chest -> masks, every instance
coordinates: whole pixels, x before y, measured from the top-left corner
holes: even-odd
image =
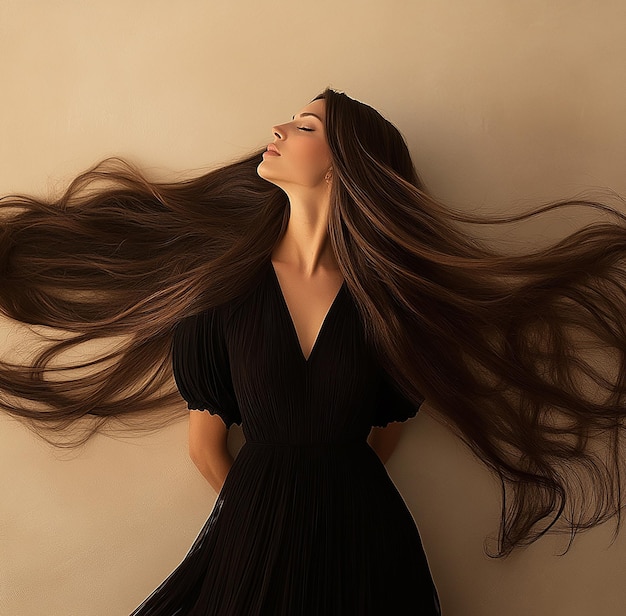
[[[271,277],[287,320],[291,322],[291,327],[303,357],[308,362],[326,321],[339,298],[339,294],[343,291],[344,282],[340,272],[329,274],[305,281],[299,276],[288,270],[277,265],[271,264]]]

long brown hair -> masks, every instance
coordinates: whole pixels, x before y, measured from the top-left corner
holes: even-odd
[[[418,176],[402,134],[373,108],[328,88],[317,97],[326,100],[326,130],[334,168],[328,231],[335,257],[382,362],[406,395],[419,403],[424,397],[437,414],[502,481],[502,518],[495,555],[502,556],[550,531],[568,529],[573,534],[615,516],[620,521],[622,461],[619,448],[625,406],[626,290],[622,263],[626,250],[626,217],[599,201],[580,199],[554,201],[513,217],[481,217],[457,211],[430,195]],[[78,446],[103,427],[140,417],[143,429],[159,427],[187,413],[172,381],[170,344],[174,327],[182,318],[245,295],[287,227],[290,206],[283,191],[257,176],[262,150],[197,177],[177,182],[151,182],[138,167],[120,158],[108,158],[78,176],[59,199],[47,201],[20,194],[0,199],[0,308],[5,315],[23,323],[63,330],[71,335],[55,339],[25,366],[0,361],[0,406],[57,446]],[[499,224],[521,220],[573,204],[611,214],[616,220],[588,225],[546,249],[515,256],[500,253],[464,230],[462,224]],[[87,361],[55,365],[63,353],[81,344],[111,338],[117,341],[113,349]],[[610,353],[618,368],[612,378],[585,356],[592,347]],[[601,390],[590,397],[581,387],[581,376]],[[88,372],[79,376],[66,373],[86,368]],[[588,335],[583,345],[576,336]]]

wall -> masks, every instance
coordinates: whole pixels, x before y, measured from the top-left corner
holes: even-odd
[[[103,157],[116,154],[134,159],[156,176],[171,177],[204,170],[270,141],[272,124],[286,120],[328,84],[374,106],[396,124],[406,136],[419,171],[432,191],[455,206],[492,212],[522,209],[541,200],[574,195],[588,187],[606,187],[625,194],[626,4],[620,0],[550,0],[294,1],[276,0],[231,2],[142,0],[104,2],[0,0],[0,193],[25,192],[43,195],[62,189],[76,174]],[[216,495],[187,457],[186,421],[150,436],[114,440],[98,437],[79,453],[55,452],[15,422],[0,417],[0,614],[27,616],[125,616],[180,562],[210,511]],[[626,547],[622,536],[610,547],[611,524],[581,535],[565,558],[557,556],[566,539],[549,537],[504,560],[490,560],[483,552],[483,540],[498,529],[498,493],[496,483],[459,442],[430,417],[427,404],[408,426],[388,468],[417,520],[446,616],[618,616],[626,603],[623,569]],[[500,238],[527,246],[552,231],[563,232],[583,220],[573,211],[546,224],[497,231]],[[4,323],[0,335],[8,346],[12,325]],[[231,441],[235,451],[242,439],[236,428]]]

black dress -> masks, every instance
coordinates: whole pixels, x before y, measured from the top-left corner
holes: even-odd
[[[245,439],[206,522],[183,561],[130,616],[378,616],[407,615],[434,616],[440,614],[436,592],[414,519],[378,457],[366,441],[370,428],[413,417],[419,408],[401,395],[378,364],[366,341],[357,309],[345,281],[328,310],[309,358],[305,359],[272,262],[269,258],[257,284],[245,298],[183,319],[175,329],[173,341],[173,369],[177,387],[190,408],[220,414],[226,425],[241,424]]]

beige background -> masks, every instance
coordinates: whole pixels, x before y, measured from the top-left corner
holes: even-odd
[[[247,0],[236,2],[140,0],[110,0],[106,2],[0,0],[0,192],[46,193],[62,189],[78,172],[107,155],[127,155],[161,178],[205,169],[271,141],[270,125],[287,119],[328,84],[376,107],[405,133],[418,169],[432,190],[453,205],[493,212],[523,209],[539,200],[575,195],[587,187],[607,187],[626,195],[626,36],[626,4],[621,0],[504,0],[342,1]],[[16,423],[0,417],[0,614],[10,616],[125,616],[180,562],[211,510],[216,495],[187,457],[186,420],[153,436],[115,440],[98,437],[72,456],[55,452]],[[609,547],[611,524],[580,536],[566,557],[556,556],[566,539],[547,538],[505,560],[491,560],[482,553],[484,537],[496,531],[499,512],[497,485],[466,449],[429,417],[427,407],[411,422],[387,467],[417,520],[446,616],[618,616],[626,609],[624,537]],[[544,222],[498,232],[503,239],[515,237],[523,248],[555,231],[564,232],[583,220],[575,210]],[[5,322],[0,334],[6,353],[10,330]],[[233,449],[241,444],[241,432],[233,429]]]

